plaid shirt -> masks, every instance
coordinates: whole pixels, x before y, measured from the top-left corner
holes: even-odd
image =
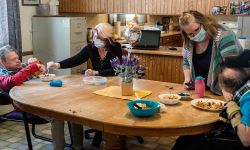
[[[250,91],[250,80],[248,80],[242,87],[235,92],[233,99],[235,102],[239,103],[240,98],[248,91]]]
[[[11,76],[15,74],[21,70],[21,69],[26,67],[29,65],[27,63],[23,63],[22,62],[21,67],[20,69],[17,69],[13,71],[8,71],[5,67],[1,66],[0,67],[0,76]]]

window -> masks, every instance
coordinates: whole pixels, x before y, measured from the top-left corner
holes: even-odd
[[[8,26],[7,8],[7,4],[6,0],[0,0],[0,47],[1,47],[8,44],[9,42]]]

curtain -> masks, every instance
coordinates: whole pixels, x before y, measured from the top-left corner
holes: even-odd
[[[19,0],[6,0],[7,2],[7,11],[8,23],[9,45],[10,45],[17,49],[20,57],[21,59],[22,53],[21,35],[20,17],[19,6]],[[4,1],[2,0],[0,0],[0,1]]]
[[[0,0],[0,47],[7,45],[9,42],[8,26],[7,8],[7,4],[6,0]]]

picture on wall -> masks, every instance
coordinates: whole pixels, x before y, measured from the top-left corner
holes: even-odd
[[[22,0],[22,5],[27,6],[34,6],[39,4],[40,2],[40,0]]]

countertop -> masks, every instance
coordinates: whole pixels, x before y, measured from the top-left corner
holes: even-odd
[[[169,50],[169,47],[167,46],[160,46],[160,48],[156,50],[150,50],[136,49],[132,49],[132,51],[131,52],[135,54],[137,53],[138,54],[146,54],[161,55],[176,56],[181,56],[182,58],[182,47],[174,47],[178,50]],[[126,48],[125,50],[127,50]]]
[[[162,33],[161,32],[161,37],[169,36],[174,35],[181,34],[181,32],[179,31],[170,31]],[[124,39],[126,38],[122,37],[115,40],[116,41],[120,43],[123,44],[129,43]]]

